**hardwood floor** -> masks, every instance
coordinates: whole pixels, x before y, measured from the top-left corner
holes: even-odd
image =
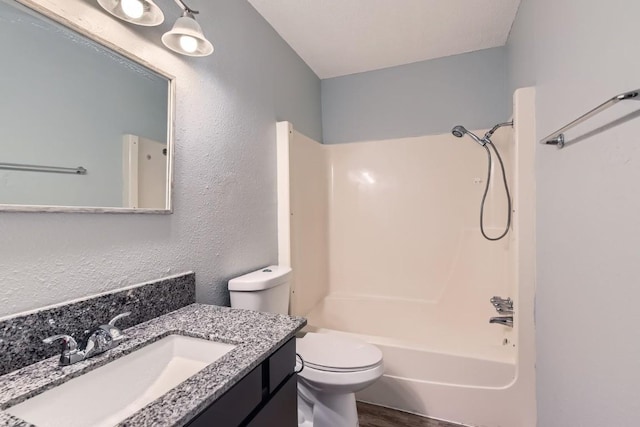
[[[460,425],[431,419],[395,410],[369,404],[361,402],[357,402],[357,406],[359,418],[360,427],[461,427]]]

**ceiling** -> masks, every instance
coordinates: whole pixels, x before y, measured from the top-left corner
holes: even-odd
[[[254,7],[313,70],[322,79],[363,72],[504,45],[515,17],[520,0],[248,0]]]

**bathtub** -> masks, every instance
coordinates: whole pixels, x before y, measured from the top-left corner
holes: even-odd
[[[340,144],[320,144],[296,131],[291,123],[282,122],[277,125],[278,187],[278,263],[292,267],[291,314],[307,317],[312,331],[353,335],[380,347],[384,355],[386,372],[381,380],[357,396],[361,400],[466,425],[493,427],[536,427],[534,312],[535,270],[535,91],[530,88],[516,90],[513,107],[515,129],[504,128],[492,138],[504,158],[512,197],[512,228],[506,239],[488,243],[478,231],[479,206],[487,172],[485,153],[470,141],[462,142],[449,133]],[[507,202],[499,179],[493,179],[484,218],[490,236],[498,235],[504,229]],[[492,296],[511,297],[515,302],[514,329],[487,322],[497,314],[489,302]]]
[[[377,383],[357,395],[358,400],[465,425],[496,427],[518,427],[522,425],[516,406],[507,403],[515,397],[511,389],[517,386],[517,346],[513,339],[511,330],[501,325],[488,324],[485,313],[471,313],[452,319],[453,313],[440,310],[438,305],[427,302],[364,296],[329,295],[307,314],[309,331],[352,336],[373,344],[380,348],[384,356],[385,374]],[[432,329],[426,325],[440,325]],[[466,331],[463,337],[459,331]]]

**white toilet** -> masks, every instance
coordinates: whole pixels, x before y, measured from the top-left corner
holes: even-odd
[[[299,425],[305,427],[358,427],[358,420],[354,393],[366,388],[383,375],[382,353],[377,347],[354,338],[331,334],[309,332],[300,338],[296,338],[297,351],[304,361],[304,369],[299,373],[298,388],[298,413]],[[288,311],[291,269],[287,267],[270,266],[228,281],[232,308],[238,308],[287,314]]]

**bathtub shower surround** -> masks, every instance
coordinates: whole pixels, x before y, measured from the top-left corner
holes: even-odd
[[[310,331],[354,336],[379,346],[385,361],[385,374],[377,383],[357,395],[361,400],[445,420],[468,425],[533,427],[535,423],[533,321],[534,199],[533,166],[535,142],[533,89],[518,90],[514,98],[514,128],[504,127],[492,136],[503,157],[513,199],[512,224],[506,237],[499,241],[486,241],[479,231],[478,210],[487,178],[487,157],[483,148],[447,134],[322,146],[295,131],[290,124],[280,123],[278,141],[280,263],[293,268],[292,313],[308,317]],[[491,237],[502,233],[507,222],[507,199],[495,166],[485,210],[485,227]],[[490,298],[499,295],[513,299],[513,328],[488,321],[497,314]],[[497,412],[486,408],[504,408]]]
[[[125,329],[194,303],[195,299],[195,273],[190,272],[125,288],[88,298],[49,307],[19,315],[0,319],[0,375],[10,372],[56,355],[60,352],[58,345],[46,345],[41,341],[45,338],[59,334],[71,335],[78,340],[83,338],[87,329],[106,323],[118,314],[129,311],[131,315],[119,321],[118,325],[119,329]]]

